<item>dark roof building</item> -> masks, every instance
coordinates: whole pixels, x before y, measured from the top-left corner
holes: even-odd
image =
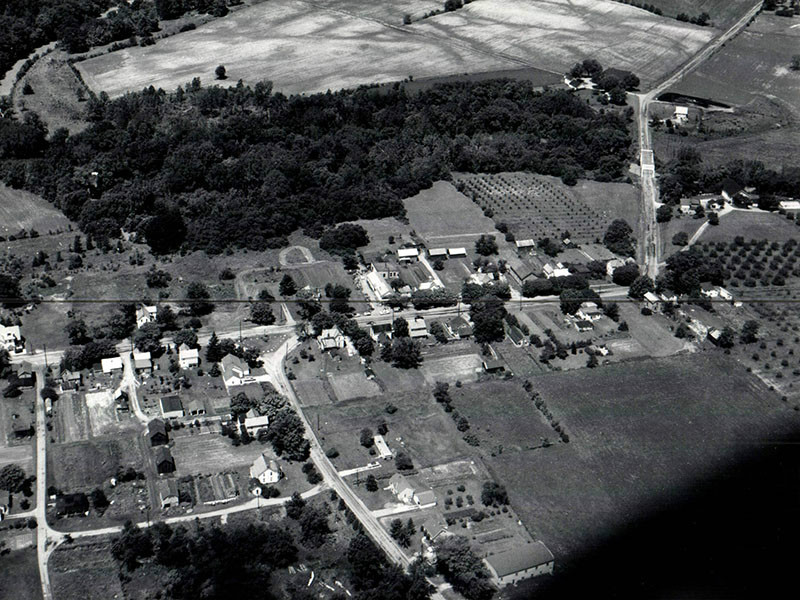
[[[505,370],[505,365],[502,360],[496,359],[485,359],[483,362],[483,367],[485,371],[490,372],[496,372]]]
[[[166,430],[166,426],[164,421],[160,419],[154,419],[148,423],[148,437],[150,440],[152,446],[164,445],[168,443],[168,435]]]
[[[63,494],[56,497],[56,513],[60,516],[66,516],[84,514],[89,511],[89,504],[87,496],[83,493],[74,493],[72,494]]]
[[[528,578],[548,573],[552,575],[554,564],[554,556],[544,543],[537,541],[520,548],[516,548],[495,554],[484,559],[492,575],[493,580],[499,585],[507,585]]]
[[[176,469],[175,462],[168,448],[164,446],[161,446],[156,449],[155,456],[155,462],[158,473],[162,474],[167,473],[173,473]]]

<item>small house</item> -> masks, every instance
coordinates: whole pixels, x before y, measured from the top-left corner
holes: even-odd
[[[436,512],[421,524],[421,530],[431,542],[441,535],[446,533],[448,529],[447,523],[443,516],[437,512]]]
[[[682,214],[688,215],[694,213],[694,208],[692,205],[692,201],[688,198],[680,198],[680,207],[679,209]]]
[[[193,398],[188,401],[186,405],[185,410],[187,416],[201,416],[206,414],[206,410],[205,405],[203,401],[197,398]]]
[[[251,408],[245,415],[243,423],[246,431],[251,434],[269,426],[269,419],[268,415],[262,415],[253,408]]]
[[[470,338],[473,334],[473,328],[465,318],[461,316],[456,316],[448,321],[447,326],[453,336],[459,339]]]
[[[156,481],[156,488],[157,488],[161,504],[161,508],[164,509],[174,506],[178,506],[179,502],[179,496],[177,482],[171,478],[166,479],[161,479]]]
[[[116,356],[114,357],[101,359],[101,364],[103,374],[111,374],[123,371],[123,363],[121,357]]]
[[[382,324],[374,324],[370,325],[369,333],[371,338],[378,343],[380,340],[381,334],[385,334],[390,340],[392,335],[393,329],[391,323],[384,323]]]
[[[173,473],[176,469],[175,461],[169,449],[165,446],[159,446],[155,452],[155,463],[157,471],[160,474]]]
[[[179,360],[179,365],[181,369],[188,369],[197,367],[199,364],[199,351],[195,348],[191,348],[184,343],[178,348]]]
[[[429,335],[424,317],[417,316],[413,319],[405,319],[408,324],[409,332],[409,337],[413,339],[425,337]]]
[[[649,291],[644,294],[643,300],[646,307],[653,311],[657,310],[660,304],[661,300],[654,292]]]
[[[499,586],[503,586],[517,582],[521,580],[546,574],[552,574],[554,566],[554,556],[544,543],[537,541],[521,547],[511,549],[488,556],[484,561],[489,569],[493,581]]]
[[[346,343],[345,337],[341,332],[338,327],[335,326],[328,329],[323,329],[321,333],[317,338],[318,345],[321,351],[325,351],[333,349],[340,349],[345,347]]]
[[[415,504],[421,507],[430,507],[436,505],[436,497],[434,491],[431,489],[426,489],[420,490],[414,492],[413,496],[413,500]]]
[[[253,379],[250,374],[250,367],[246,362],[236,356],[231,354],[226,354],[220,362],[221,372],[224,384],[228,387],[249,384]]]
[[[580,319],[575,322],[575,327],[578,332],[588,332],[593,330],[594,326],[591,320]]]
[[[184,416],[184,409],[181,400],[177,394],[170,395],[164,396],[160,399],[160,405],[162,417],[166,419],[175,418],[179,418]]]
[[[674,112],[672,119],[674,123],[679,124],[685,123],[688,119],[688,113],[689,109],[688,106],[676,106]]]
[[[282,472],[279,466],[275,460],[269,459],[264,454],[260,454],[256,459],[250,468],[250,477],[257,479],[262,485],[278,483],[282,476]]]
[[[509,325],[507,322],[505,325],[505,331],[507,336],[512,343],[517,347],[521,347],[529,345],[529,339],[523,332],[520,328],[514,325]]]
[[[147,430],[147,436],[152,446],[164,445],[168,443],[168,436],[165,422],[161,419],[153,419],[148,423]]]
[[[387,444],[383,435],[378,434],[374,436],[373,440],[380,459],[387,460],[393,458],[393,453],[389,448]]]
[[[0,347],[5,348],[11,355],[25,353],[25,340],[22,336],[20,328],[18,325],[10,326],[0,325]]]
[[[716,346],[719,346],[721,339],[722,333],[720,329],[714,328],[710,328],[707,332],[707,338],[710,342]]]
[[[144,373],[151,373],[153,369],[152,361],[150,352],[139,352],[133,351],[133,362],[134,370],[137,374]]]
[[[545,264],[542,269],[543,273],[546,278],[551,278],[566,277],[571,274],[568,268],[565,267],[560,261],[554,264],[548,263]]]
[[[61,374],[61,382],[60,386],[62,392],[68,391],[77,390],[83,382],[81,371],[76,371],[64,370]]]
[[[721,286],[717,286],[718,297],[723,300],[729,301],[733,301],[733,294],[729,291]]]
[[[453,257],[458,258],[467,256],[466,248],[462,247],[455,247],[453,248],[448,248],[447,251],[449,257]]]
[[[389,485],[386,489],[392,492],[400,502],[407,504],[412,504],[414,501],[414,488],[407,478],[397,472],[396,474],[389,479]]]
[[[22,362],[16,369],[16,383],[19,388],[31,388],[35,386],[36,376],[30,363],[26,362]]]
[[[144,324],[155,322],[157,317],[157,306],[151,306],[141,305],[136,312],[136,318],[137,328],[141,328]]]
[[[419,259],[419,250],[416,248],[401,248],[396,251],[399,263],[406,263],[417,262]]]
[[[582,320],[586,320],[593,322],[602,319],[603,313],[596,303],[591,301],[586,301],[581,304],[579,309],[576,314],[577,317]]]
[[[59,516],[67,516],[86,515],[89,511],[89,502],[87,497],[84,493],[78,492],[79,493],[63,494],[56,496],[56,514]]]

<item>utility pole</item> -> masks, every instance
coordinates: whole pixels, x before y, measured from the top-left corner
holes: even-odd
[[[48,368],[48,362],[47,357],[46,346],[44,343],[43,346],[44,358],[45,368],[45,372]]]

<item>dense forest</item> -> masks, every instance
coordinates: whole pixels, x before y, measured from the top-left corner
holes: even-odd
[[[558,176],[571,183],[579,176],[606,181],[620,178],[630,157],[630,109],[595,111],[573,93],[561,90],[533,91],[528,83],[508,80],[443,84],[411,97],[400,86],[363,88],[303,96],[287,96],[272,92],[270,83],[228,88],[202,86],[198,79],[171,94],[151,88],[111,100],[103,94],[86,102],[90,128],[72,137],[64,130],[49,133],[37,115],[27,112],[23,119],[0,119],[0,175],[7,184],[41,194],[95,237],[118,236],[120,228],[140,234],[158,253],[181,248],[219,253],[229,247],[260,249],[285,245],[285,236],[299,228],[319,236],[327,225],[349,220],[404,215],[401,200],[448,176],[450,171],[489,172],[524,170]]]

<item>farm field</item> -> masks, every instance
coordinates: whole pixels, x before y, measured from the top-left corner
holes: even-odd
[[[722,467],[735,455],[800,423],[800,415],[785,405],[762,384],[722,354],[712,353],[587,369],[566,375],[555,373],[532,378],[533,390],[540,392],[545,404],[570,435],[570,444],[558,443],[547,449],[504,454],[487,459],[500,481],[508,487],[512,503],[536,538],[543,539],[564,565],[625,522],[630,522],[652,505],[667,505],[697,478]],[[699,379],[715,382],[713,386],[696,385]]]
[[[712,22],[717,28],[734,22],[748,9],[754,5],[753,0],[651,0],[649,4],[662,10],[664,14],[673,17],[681,13],[687,14],[691,17],[696,16],[703,12],[707,12],[711,17]]]
[[[65,230],[70,226],[70,221],[57,209],[40,197],[25,191],[12,189],[0,182],[0,235],[6,238],[10,235],[17,235],[22,229],[29,230],[33,229],[42,234],[60,229]]]
[[[800,29],[793,28],[794,20],[762,12],[752,24],[707,61],[668,91],[730,104],[744,105],[759,95],[775,97],[793,107],[794,111],[800,111],[800,73],[789,69],[790,56],[782,49],[796,47],[800,42]],[[748,81],[746,86],[740,85],[744,77]]]
[[[327,1],[325,7],[296,0],[278,0],[249,7],[185,33],[161,40],[154,46],[125,49],[77,63],[89,88],[116,96],[151,85],[171,91],[197,77],[211,82],[215,66],[224,62],[230,84],[242,79],[247,85],[269,79],[283,93],[319,92],[364,84],[477,72],[517,69],[522,65],[561,73],[586,56],[594,56],[605,65],[634,70],[646,85],[673,69],[712,37],[715,31],[661,17],[617,3],[596,3],[589,0],[508,3],[495,0],[483,0],[456,11],[402,26],[399,21],[404,13],[419,14],[432,4],[422,0],[389,7],[366,3]],[[224,39],[226,51],[220,54]]]
[[[434,385],[438,381],[446,382],[452,385],[459,381],[463,383],[472,382],[477,380],[477,371],[480,371],[482,362],[478,354],[472,353],[470,354],[458,355],[427,360],[419,367],[422,372],[428,385]]]
[[[39,574],[36,547],[13,551],[3,556],[0,562],[0,598],[13,598],[17,600],[42,600],[42,589]]]
[[[632,185],[583,181],[571,188],[561,183],[557,178],[518,172],[492,175],[482,174],[478,175],[460,174],[453,175],[457,185],[483,209],[488,208],[493,211],[495,222],[505,222],[518,239],[539,239],[546,237],[561,239],[563,232],[569,232],[571,240],[578,242],[594,242],[602,237],[610,221],[621,217],[634,226],[638,221],[637,191]]]
[[[119,576],[119,568],[111,554],[111,543],[104,541],[80,541],[69,545],[61,545],[52,555],[49,562],[50,577],[55,597],[61,600],[105,600],[116,597],[120,598],[124,597]]]
[[[89,441],[50,444],[47,452],[48,470],[48,484],[66,492],[87,491],[101,485],[116,474],[121,467],[132,467],[138,471],[143,471],[144,461],[136,435],[124,436],[118,435],[111,439],[96,439]]]
[[[188,475],[211,474],[231,470],[250,465],[263,452],[271,453],[271,447],[255,441],[247,445],[234,447],[228,438],[218,434],[200,434],[198,435],[185,435],[174,438],[174,443],[171,449],[175,462],[178,476]]]

